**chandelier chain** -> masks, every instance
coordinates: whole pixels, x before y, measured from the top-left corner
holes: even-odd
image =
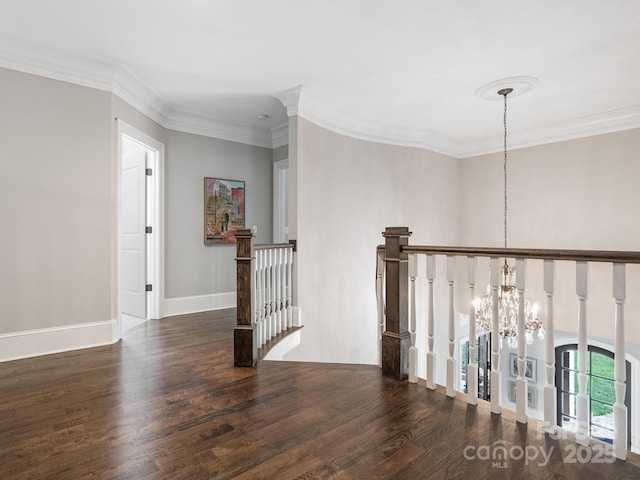
[[[504,248],[507,248],[507,220],[508,216],[507,201],[507,189],[508,185],[507,180],[507,93],[504,93],[504,148],[504,212]]]
[[[485,296],[474,301],[475,319],[481,335],[492,332],[497,320],[498,328],[500,349],[505,340],[508,347],[513,349],[519,345],[518,332],[521,327],[520,322],[524,323],[524,336],[527,344],[533,343],[533,335],[536,331],[540,339],[544,338],[545,334],[544,326],[538,315],[538,305],[532,305],[528,299],[521,298],[516,285],[516,268],[509,266],[505,255],[504,264],[501,270],[501,280],[500,289],[497,299],[498,303],[497,318],[494,318],[493,295],[488,288]],[[507,248],[508,204],[507,149],[507,95],[514,91],[511,87],[498,90],[498,94],[504,96],[504,243],[505,250]],[[524,311],[524,319],[518,319],[522,307]]]

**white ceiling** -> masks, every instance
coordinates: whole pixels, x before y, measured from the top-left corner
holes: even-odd
[[[220,125],[227,123],[254,131],[268,131],[286,122],[286,109],[272,95],[301,85],[307,107],[300,112],[318,123],[346,133],[387,142],[424,146],[459,157],[501,149],[502,102],[479,99],[473,92],[486,83],[512,76],[535,76],[539,81],[534,90],[510,100],[509,123],[511,145],[527,145],[640,126],[640,0],[482,0],[388,0],[0,0],[0,65],[61,78],[75,66],[75,82],[91,84],[99,75],[125,79],[128,91],[169,126]],[[272,117],[264,122],[255,118],[264,112]]]

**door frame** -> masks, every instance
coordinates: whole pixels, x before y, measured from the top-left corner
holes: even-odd
[[[147,183],[146,201],[147,205],[147,222],[154,232],[148,236],[146,245],[147,267],[147,280],[153,287],[152,291],[147,293],[147,319],[159,319],[162,315],[162,302],[164,298],[164,194],[164,177],[165,147],[162,143],[121,120],[116,118],[117,127],[115,174],[116,181],[115,236],[115,252],[113,266],[114,273],[113,278],[114,284],[112,296],[115,306],[116,325],[113,333],[115,342],[122,337],[122,320],[119,290],[120,278],[120,248],[119,244],[122,202],[122,137],[126,136],[147,148],[151,153],[147,159],[147,167],[152,169],[151,181]]]
[[[288,223],[285,217],[286,206],[285,202],[288,185],[284,182],[283,173],[288,170],[289,164],[288,158],[273,163],[273,243],[285,243],[286,236],[285,227]]]

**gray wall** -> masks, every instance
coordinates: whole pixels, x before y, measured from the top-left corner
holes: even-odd
[[[165,254],[165,296],[169,298],[235,292],[235,245],[204,245],[203,238],[203,180],[205,176],[245,181],[246,197],[246,226],[250,229],[254,225],[259,228],[255,243],[270,243],[272,236],[272,150],[174,131],[168,131],[166,148],[165,189],[166,193]]]
[[[273,151],[273,161],[276,162],[281,160],[288,159],[289,155],[289,145],[282,145],[284,146],[276,147]]]
[[[2,95],[2,114],[0,118],[0,217],[3,223],[0,247],[3,253],[0,268],[0,334],[110,321],[115,318],[116,198],[116,117],[165,144],[165,296],[169,298],[235,291],[234,246],[205,246],[202,241],[203,221],[203,176],[217,176],[245,181],[247,190],[247,226],[258,225],[258,242],[270,242],[272,235],[272,150],[167,130],[111,93],[6,69],[0,69],[0,91]]]
[[[110,93],[4,69],[0,69],[0,90],[2,98],[0,121],[0,215],[2,219],[0,283],[0,333],[4,333],[111,320],[111,304],[112,190],[111,97]]]

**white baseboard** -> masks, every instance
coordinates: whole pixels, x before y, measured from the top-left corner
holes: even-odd
[[[0,362],[87,348],[114,343],[114,332],[116,328],[116,320],[64,326],[3,334],[0,335]]]
[[[302,315],[301,308],[298,306],[292,306],[292,320],[293,326],[298,327],[299,327],[303,326],[302,319]]]
[[[236,307],[236,292],[229,292],[224,293],[196,296],[173,298],[165,299],[163,304],[162,313],[163,317],[223,309]]]

